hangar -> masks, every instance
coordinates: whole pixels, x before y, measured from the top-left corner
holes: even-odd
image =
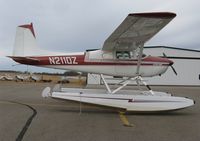
[[[171,68],[168,68],[167,72],[162,75],[163,76],[158,76],[150,78],[145,78],[145,79],[149,85],[171,85],[178,86],[176,85],[189,86],[200,86],[200,50],[187,49],[183,48],[172,47],[164,46],[147,46],[145,47],[144,48],[144,54],[148,55],[157,56],[163,56],[163,53],[165,53],[169,59],[173,61],[174,65],[173,66],[178,74],[176,76],[174,73]],[[99,75],[89,74],[88,73],[87,80],[87,84],[103,84],[102,80],[101,80]],[[123,79],[121,78],[114,78],[111,76],[105,76],[106,80],[109,84],[115,84],[121,81]],[[131,85],[135,85],[134,81]]]

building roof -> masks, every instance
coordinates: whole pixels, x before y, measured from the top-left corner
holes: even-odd
[[[189,51],[196,52],[200,52],[200,50],[191,49],[181,48],[174,47],[164,46],[146,46],[143,48],[164,48],[171,49],[180,50]]]

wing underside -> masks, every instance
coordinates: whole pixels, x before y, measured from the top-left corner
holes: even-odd
[[[140,47],[157,33],[173,19],[176,15],[177,14],[166,12],[160,12],[156,13],[143,13],[129,14],[125,19],[117,28],[105,41],[102,50],[106,51],[121,50],[134,50]]]

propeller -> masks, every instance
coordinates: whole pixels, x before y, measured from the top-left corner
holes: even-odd
[[[174,67],[173,68],[173,63],[170,63],[170,66],[173,71],[175,74],[176,76],[177,74],[177,73]],[[163,54],[164,58],[168,58],[166,54],[164,52]]]

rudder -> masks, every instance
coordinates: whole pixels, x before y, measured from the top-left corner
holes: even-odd
[[[29,56],[34,54],[37,53],[38,47],[36,41],[35,35],[33,27],[33,26],[32,22],[31,24],[21,25],[17,27],[16,35],[15,40],[13,54],[13,56]]]

